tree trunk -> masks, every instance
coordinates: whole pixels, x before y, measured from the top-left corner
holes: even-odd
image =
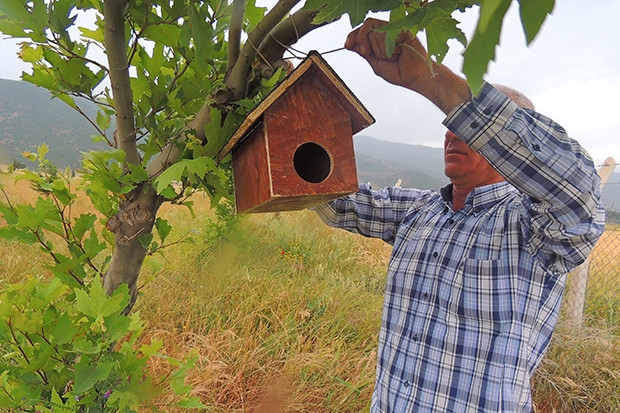
[[[152,189],[145,193],[141,193],[135,200],[123,202],[117,215],[109,220],[108,227],[114,234],[115,247],[110,265],[104,279],[104,289],[109,295],[113,292],[122,284],[127,284],[131,294],[131,299],[126,311],[128,312],[134,305],[137,295],[137,280],[148,249],[140,241],[141,236],[151,234],[157,212],[163,201]]]

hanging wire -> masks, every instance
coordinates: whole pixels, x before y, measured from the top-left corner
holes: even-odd
[[[339,48],[338,48],[322,52],[320,53],[323,55],[340,51],[345,50],[347,49],[345,47],[341,47]]]

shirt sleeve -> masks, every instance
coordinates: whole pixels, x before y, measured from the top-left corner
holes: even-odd
[[[358,192],[317,206],[313,208],[325,223],[333,227],[340,228],[368,237],[379,238],[393,245],[398,228],[406,213],[413,205],[433,195],[434,191],[395,187],[387,187],[377,190],[372,189],[369,184],[361,184]]]
[[[522,193],[524,235],[529,239],[531,252],[549,268],[565,273],[586,259],[604,229],[604,209],[600,200],[601,193],[600,180],[591,158],[578,142],[568,136],[564,129],[552,120],[536,112],[521,108],[502,93],[488,84],[484,84],[480,94],[471,101],[455,108],[443,122],[447,127],[481,155],[510,183]]]

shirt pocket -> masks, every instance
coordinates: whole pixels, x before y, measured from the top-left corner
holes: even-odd
[[[450,306],[451,312],[461,320],[469,324],[478,325],[493,330],[500,328],[502,324],[508,323],[512,319],[513,313],[513,299],[511,278],[505,265],[498,259],[485,260],[468,258],[461,263],[458,272]]]
[[[469,240],[469,246],[466,258],[472,261],[465,269],[466,272],[473,265],[478,265],[477,262],[480,261],[480,265],[484,267],[488,264],[490,266],[500,259],[502,251],[503,244],[506,238],[506,234],[503,225],[499,225],[492,221],[488,221],[475,231],[475,239]]]

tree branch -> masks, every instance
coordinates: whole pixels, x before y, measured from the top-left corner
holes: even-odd
[[[252,60],[258,55],[261,45],[270,33],[292,9],[301,0],[280,0],[248,36],[247,40],[240,52],[240,56],[235,63],[226,82],[227,90],[230,95],[230,101],[238,100],[244,97],[247,90],[248,76],[250,72]]]
[[[110,81],[114,100],[117,132],[116,136],[117,142],[117,148],[125,153],[127,162],[133,164],[140,164],[140,157],[137,150],[133,108],[133,99],[129,73],[129,66],[126,53],[127,43],[124,25],[124,0],[104,0],[105,46],[108,60]]]
[[[226,76],[231,72],[234,65],[238,58],[240,50],[242,28],[245,14],[246,0],[234,0],[229,32],[228,47],[228,56]]]
[[[203,105],[197,114],[188,124],[181,135],[168,144],[149,164],[146,168],[149,178],[155,177],[177,161],[181,153],[177,143],[185,140],[185,134],[191,131],[199,139],[205,141],[204,129],[210,121],[211,100],[209,98]]]
[[[262,58],[266,60],[260,64],[270,65],[272,70],[277,69],[276,63],[282,60],[287,48],[294,44],[301,38],[316,28],[324,26],[329,23],[314,24],[313,21],[319,10],[309,10],[301,9],[287,18],[275,27],[261,45],[259,50]]]

